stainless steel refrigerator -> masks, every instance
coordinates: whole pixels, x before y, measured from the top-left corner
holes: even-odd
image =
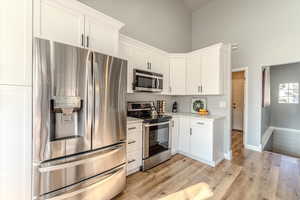
[[[34,43],[33,103],[33,199],[66,200],[98,200],[111,199],[124,189],[126,181],[126,107],[125,100],[127,72],[127,61],[88,50],[50,41],[35,38]]]

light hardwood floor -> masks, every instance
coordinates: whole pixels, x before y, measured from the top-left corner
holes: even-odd
[[[271,200],[275,199],[290,200],[300,200],[300,160],[274,153],[268,152],[261,153],[243,149],[241,153],[235,157],[232,161],[224,161],[214,168],[181,155],[176,155],[170,160],[154,168],[145,172],[139,172],[128,177],[126,190],[115,199],[117,200],[146,200],[150,199],[179,200],[192,199],[196,200],[205,199],[257,200]]]

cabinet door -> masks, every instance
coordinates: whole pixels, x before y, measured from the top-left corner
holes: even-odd
[[[204,49],[202,53],[201,66],[201,74],[202,90],[202,94],[207,95],[218,95],[223,93],[223,70],[220,63],[221,61],[220,53],[221,53],[219,44],[218,46],[214,46],[210,47]]]
[[[84,30],[84,15],[76,10],[71,9],[72,5],[69,6],[68,4],[72,4],[72,1],[45,0],[35,0],[34,25],[34,36],[42,38],[64,43],[71,45],[78,46],[82,46]]]
[[[163,90],[162,94],[165,95],[169,95],[171,91],[170,86],[170,66],[169,57],[167,56],[162,56],[162,63],[161,68],[162,66],[162,72],[164,76],[163,81]]]
[[[198,121],[199,125],[193,125],[192,123],[191,143],[191,149],[190,153],[191,155],[204,160],[208,161],[212,161],[212,150],[213,146],[212,139],[212,133],[211,124],[206,122],[199,122]]]
[[[179,119],[180,123],[180,126],[179,124],[180,129],[179,138],[179,144],[178,149],[179,151],[184,153],[189,154],[190,150],[190,123],[189,118],[183,117]]]
[[[172,144],[171,151],[174,156],[175,152],[176,154],[178,150],[179,134],[179,118],[173,118],[172,123],[171,135],[172,137]]]
[[[117,56],[118,54],[119,42],[119,30],[114,27],[108,23],[104,22],[103,19],[99,19],[96,17],[86,16],[85,19],[85,36],[86,34],[85,42],[85,46],[100,53],[106,54],[108,55]]]
[[[0,51],[0,84],[7,85],[31,85],[32,67],[32,0],[10,0],[8,1],[1,1],[0,11],[1,15],[0,19],[0,42],[1,46]]]
[[[122,58],[126,59],[128,61],[127,64],[127,93],[133,93],[133,70],[132,53],[132,49],[130,45],[126,43],[122,42],[120,42],[119,51],[119,56]]]
[[[200,89],[201,81],[200,83],[201,75],[201,54],[200,56],[198,52],[197,54],[192,54],[188,55],[187,60],[187,65],[186,84],[186,89],[187,95],[197,95],[201,92]]]
[[[170,67],[171,93],[173,95],[185,95],[186,91],[186,60],[185,56],[182,56],[178,57],[171,57],[170,60]]]
[[[138,47],[132,46],[132,60],[133,68],[136,69],[146,70],[150,71],[150,69],[148,65],[150,59],[149,55],[150,53],[146,49]]]
[[[0,169],[5,171],[1,171],[1,184],[0,182],[1,191],[0,195],[2,199],[31,199],[30,185],[31,173],[31,140],[32,136],[31,125],[31,87],[13,86],[0,86]],[[9,180],[4,183],[4,180]]]

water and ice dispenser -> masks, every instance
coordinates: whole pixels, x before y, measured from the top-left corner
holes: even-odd
[[[82,105],[82,101],[80,97],[74,96],[55,96],[52,100],[52,102],[54,118],[55,123],[54,124],[55,127],[53,137],[52,137],[54,140],[80,136],[80,134],[78,130],[78,116]]]

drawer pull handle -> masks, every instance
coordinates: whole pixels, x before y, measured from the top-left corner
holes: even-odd
[[[129,164],[136,161],[135,159],[128,161],[128,165]]]
[[[205,123],[203,122],[197,122],[197,124],[201,125],[205,125]]]
[[[135,130],[137,128],[135,127],[132,127],[128,128],[128,130]]]
[[[128,144],[132,144],[137,142],[135,141],[134,139],[133,141],[129,141]]]

